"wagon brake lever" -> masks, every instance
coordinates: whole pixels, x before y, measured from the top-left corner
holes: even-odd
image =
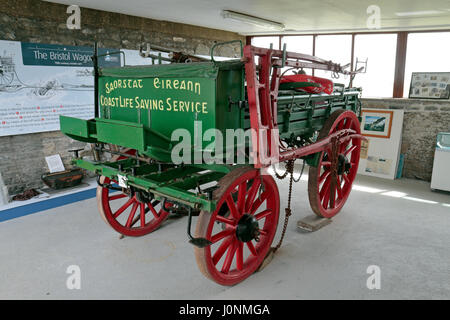
[[[212,244],[213,243],[209,240],[204,238],[194,238],[191,234],[191,229],[192,213],[192,209],[190,206],[188,209],[189,214],[188,215],[188,221],[187,234],[190,240],[189,239],[189,243],[190,243],[197,247],[202,248],[206,247]]]

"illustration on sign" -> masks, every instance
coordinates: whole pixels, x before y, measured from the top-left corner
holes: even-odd
[[[0,136],[59,130],[59,115],[64,115],[86,119],[92,118],[94,114],[94,83],[92,63],[93,48],[87,47],[65,46],[45,44],[24,43],[12,41],[0,41]],[[101,49],[98,53],[104,55],[99,60],[100,66],[121,66],[121,61],[120,55],[112,54],[115,50],[107,49]]]

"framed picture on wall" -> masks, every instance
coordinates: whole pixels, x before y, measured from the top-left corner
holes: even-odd
[[[361,111],[362,122],[361,125],[361,131],[362,135],[372,137],[389,139],[391,135],[392,124],[393,116],[393,111],[381,110],[370,110],[366,109]]]
[[[450,97],[450,72],[413,72],[412,74],[409,94],[409,98],[428,99],[437,99],[448,100]]]

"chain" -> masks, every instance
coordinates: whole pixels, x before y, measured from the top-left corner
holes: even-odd
[[[285,179],[290,172],[289,170],[290,162],[293,162],[293,160],[290,160],[286,162],[285,166],[286,170],[285,171],[282,175],[278,174],[276,170],[275,165],[272,165],[272,168],[274,172],[276,177],[281,180]]]
[[[292,187],[294,179],[293,177],[294,165],[295,160],[289,160],[286,164],[286,171],[282,179],[286,177],[289,172],[290,174],[289,190],[288,195],[288,203],[286,208],[285,209],[285,218],[282,232],[281,237],[277,245],[272,249],[274,253],[281,247],[285,234],[287,230],[287,226],[289,221],[289,217],[290,217],[292,213],[291,210],[291,205]],[[303,173],[303,168],[302,171]]]

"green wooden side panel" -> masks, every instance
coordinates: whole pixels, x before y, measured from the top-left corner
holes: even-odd
[[[170,145],[154,137],[158,134],[170,140],[174,134],[178,135],[187,133],[191,139],[190,144],[201,150],[207,150],[215,147],[215,141],[203,141],[200,135],[209,130],[217,129],[225,135],[225,129],[236,129],[242,127],[244,113],[237,105],[228,103],[244,99],[244,65],[239,61],[228,62],[148,66],[146,67],[127,67],[102,69],[99,81],[99,98],[101,119],[107,121],[100,124],[99,141],[118,144],[125,147],[135,148],[150,156],[162,161],[170,161]],[[120,121],[138,125],[140,129],[127,126],[121,126],[117,123],[109,121]],[[128,138],[120,138],[121,134],[125,135],[136,134],[136,138],[133,142]],[[112,133],[112,125],[116,126],[116,131]]]
[[[115,144],[139,150],[140,152],[144,151],[146,147],[145,142],[145,132],[142,124],[140,125],[135,123],[119,121],[100,119],[96,119],[97,131],[97,137],[98,141],[102,142]]]
[[[61,132],[76,140],[93,143],[97,142],[95,138],[96,129],[95,122],[76,118],[64,116],[60,116],[60,122]]]

